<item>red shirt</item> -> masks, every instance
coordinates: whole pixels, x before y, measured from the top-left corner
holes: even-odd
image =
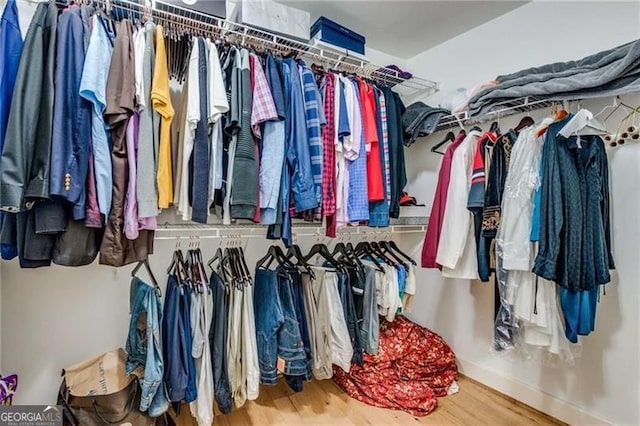
[[[376,107],[373,88],[368,84],[362,80],[358,80],[361,103],[363,128],[367,147],[367,180],[368,198],[369,202],[381,201],[384,200],[384,188],[382,170],[382,164],[378,144],[378,139],[376,113]]]

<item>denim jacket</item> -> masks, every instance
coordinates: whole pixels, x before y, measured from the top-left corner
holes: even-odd
[[[129,329],[126,347],[127,354],[126,369],[127,374],[131,374],[136,368],[141,367],[145,370],[141,383],[142,393],[140,405],[140,411],[149,410],[150,417],[157,417],[166,412],[169,406],[165,389],[163,383],[163,376],[164,366],[162,354],[162,342],[160,332],[160,327],[162,316],[162,310],[161,303],[153,287],[134,277],[131,282],[130,295],[130,306],[131,312]],[[140,324],[139,318],[146,313],[146,324]]]

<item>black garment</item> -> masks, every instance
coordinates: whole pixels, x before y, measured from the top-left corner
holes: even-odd
[[[352,346],[354,351],[352,361],[357,364],[362,365],[363,361],[363,349],[360,337],[360,330],[358,326],[358,320],[356,316],[356,311],[353,294],[351,287],[349,276],[346,272],[338,272],[338,288],[343,309],[343,313],[345,318]]]
[[[292,292],[296,315],[300,328],[300,332],[305,351],[307,358],[307,372],[305,376],[305,380],[311,380],[312,374],[312,363],[311,346],[304,302],[304,295],[302,285],[301,275],[299,271],[290,272]]]
[[[616,268],[611,252],[608,165],[604,144],[601,138],[596,136],[585,136],[565,138],[557,134],[572,116],[551,124],[546,132],[542,155],[543,159],[539,250],[533,270],[536,274],[571,290],[591,290],[596,286],[610,282],[610,269]]]
[[[0,207],[4,210],[15,212],[26,209],[25,202],[31,199],[49,198],[50,148],[51,144],[54,98],[54,76],[56,47],[56,34],[58,10],[55,2],[44,2],[38,4],[25,38],[15,83],[0,166]]]
[[[231,217],[235,219],[248,219],[253,220],[256,212],[258,197],[258,163],[251,125],[252,95],[252,89],[249,67],[240,69],[240,129],[237,136],[237,143],[233,167],[233,189],[231,199]]]
[[[501,210],[501,206],[508,169],[510,161],[510,157],[513,146],[517,139],[518,133],[512,129],[499,137],[494,146],[490,161],[490,168],[487,177],[487,187],[485,193],[484,207],[482,211],[483,216],[482,229],[482,236],[491,239],[495,238],[500,222]]]
[[[199,79],[200,97],[199,108],[201,117],[197,124],[194,143],[192,161],[193,159],[193,177],[191,191],[193,192],[192,197],[193,212],[192,217],[194,222],[206,224],[209,211],[209,180],[210,158],[210,144],[208,134],[208,119],[209,115],[208,110],[208,100],[207,55],[203,38],[197,38],[197,44],[193,48],[199,49]]]
[[[209,334],[209,342],[211,349],[213,372],[214,394],[216,402],[220,411],[224,414],[231,412],[232,406],[232,400],[228,375],[228,365],[226,347],[228,328],[228,318],[229,292],[223,281],[216,273],[211,273],[209,286],[212,292],[213,300],[213,305],[212,324]]]
[[[58,234],[53,252],[53,263],[64,266],[82,266],[92,264],[98,254],[103,234],[103,228],[92,228],[86,227],[82,221],[74,221],[70,217],[66,227],[66,231]]]
[[[400,209],[400,205],[399,201],[403,190],[407,183],[404,154],[402,116],[405,111],[404,104],[397,94],[392,91],[389,87],[385,86],[381,88],[385,97],[385,102],[387,110],[387,124],[389,147],[390,169],[391,192],[390,197],[389,215],[393,218],[399,217]]]
[[[56,238],[56,234],[40,234],[36,233],[36,209],[32,209],[17,214],[16,222],[17,228],[16,230],[18,255],[21,268],[34,268],[46,266],[50,266],[55,242]]]
[[[416,102],[407,107],[406,111],[402,116],[402,121],[404,129],[404,145],[411,146],[417,138],[427,136],[435,131],[439,121],[443,116],[451,113],[450,111],[442,108],[434,108],[421,102]]]

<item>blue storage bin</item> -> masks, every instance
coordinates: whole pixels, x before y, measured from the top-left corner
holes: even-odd
[[[318,33],[320,33],[320,40],[345,49],[365,55],[365,37],[339,24],[324,17],[319,17],[311,28],[311,39]]]

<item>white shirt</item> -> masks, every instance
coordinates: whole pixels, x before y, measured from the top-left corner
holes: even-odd
[[[339,126],[337,122],[335,126],[334,127],[334,139],[336,174],[336,213],[337,227],[343,225],[347,222],[346,211],[346,206],[343,202],[343,192],[345,180],[344,175],[346,167],[343,152],[343,142],[340,138],[339,133]],[[340,96],[341,90],[339,78],[336,78],[334,88],[334,114],[336,121],[339,120],[341,108],[340,101]],[[348,138],[351,136],[344,136],[343,140]]]
[[[192,210],[189,204],[189,192],[191,189],[191,183],[189,179],[189,161],[193,152],[194,144],[195,131],[200,118],[199,57],[197,39],[194,43],[194,47],[191,52],[188,68],[188,74],[187,109],[185,117],[186,122],[185,127],[183,149],[182,166],[181,187],[178,210],[182,215],[182,219],[186,221],[191,220],[192,214]]]
[[[351,136],[343,141],[344,149],[344,157],[352,161],[356,160],[359,156],[360,145],[363,127],[362,122],[362,118],[360,104],[356,95],[353,83],[348,79],[346,77],[340,76],[341,81],[344,83],[344,92],[347,109],[347,114],[349,121],[350,132]]]
[[[134,54],[134,70],[135,92],[136,103],[138,107],[138,111],[142,111],[146,106],[146,99],[144,81],[143,60],[146,46],[145,33],[144,27],[142,29],[135,31],[133,36]]]
[[[472,214],[467,208],[467,202],[471,181],[473,163],[477,142],[481,134],[476,131],[471,131],[456,150],[452,159],[450,183],[447,194],[447,201],[437,253],[436,262],[442,266],[443,276],[451,278],[478,279],[477,260]]]
[[[210,163],[209,186],[210,193],[209,196],[210,201],[213,201],[216,189],[222,188],[222,167],[223,145],[222,132],[220,120],[221,116],[229,110],[229,106],[223,79],[223,75],[216,45],[207,39],[208,55],[208,109],[209,113],[208,122],[211,127],[210,138],[211,147],[210,152],[211,156]]]

